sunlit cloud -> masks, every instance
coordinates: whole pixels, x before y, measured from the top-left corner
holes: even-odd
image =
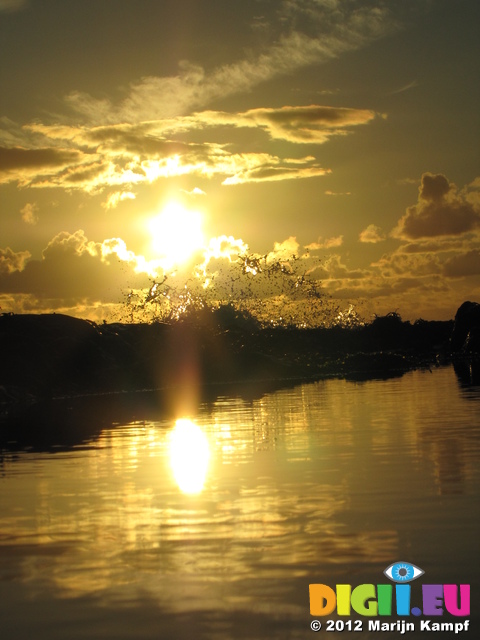
[[[189,191],[182,189],[181,191],[187,195],[190,196],[205,196],[206,194],[206,192],[201,189],[197,187],[195,187],[195,188],[190,191]]]
[[[246,152],[241,147],[241,143],[226,145],[215,140],[225,128],[250,128],[274,140],[282,140],[294,144],[324,144],[331,136],[346,135],[350,127],[368,124],[377,116],[374,111],[316,105],[275,108],[259,108],[237,113],[205,111],[182,117],[165,118],[161,120],[93,126],[46,125],[39,123],[27,125],[22,130],[24,147],[0,148],[0,181],[17,181],[19,185],[41,188],[56,187],[96,194],[106,188],[115,188],[115,192],[109,195],[103,206],[108,209],[113,208],[126,198],[130,198],[134,186],[159,180],[188,175],[211,179],[219,176],[223,185],[229,186],[251,182],[269,182],[322,176],[331,171],[321,166],[313,156],[297,157],[281,157],[264,151]],[[200,133],[204,140],[195,143],[182,141],[177,138],[192,130]],[[189,194],[202,195],[203,191],[197,187]]]
[[[274,246],[273,251],[268,254],[267,259],[273,260],[282,259],[288,259],[294,256],[298,256],[300,247],[300,246],[296,238],[292,236],[281,242],[274,242]]]
[[[20,211],[22,219],[26,224],[33,225],[37,224],[38,220],[38,205],[35,203],[26,203],[24,207]]]
[[[334,192],[330,190],[326,190],[324,193],[328,196],[350,196],[351,194],[351,192]]]
[[[319,237],[317,241],[305,245],[305,248],[310,251],[315,251],[323,249],[329,249],[338,247],[343,244],[343,235],[327,238]]]
[[[5,181],[17,181],[19,185],[40,188],[61,188],[95,194],[112,187],[120,193],[132,193],[132,187],[143,184],[150,184],[158,180],[190,175],[210,179],[218,177],[226,186],[252,182],[274,181],[323,176],[331,170],[322,168],[313,156],[297,157],[282,157],[266,152],[240,152],[216,142],[191,143],[177,142],[161,138],[159,131],[160,122],[128,127],[124,125],[96,128],[90,132],[84,129],[38,125],[29,125],[25,130],[44,137],[44,142],[50,142],[52,147],[42,149],[42,164],[36,169],[25,161],[12,169],[5,172]],[[188,118],[182,125],[177,118],[175,128],[198,126],[202,128],[202,117]],[[105,208],[113,208],[125,197],[111,195],[105,203]],[[66,149],[55,146],[59,142],[78,148]],[[190,195],[203,195],[199,188]],[[51,162],[46,167],[43,155]],[[102,139],[100,146],[93,138]],[[58,165],[55,169],[54,160]]]
[[[381,228],[374,224],[370,224],[366,229],[362,230],[359,236],[360,242],[365,243],[370,243],[375,244],[384,241],[386,237]]]
[[[10,274],[16,271],[22,271],[24,268],[26,263],[31,256],[30,251],[23,251],[15,252],[9,246],[4,249],[0,249],[0,274]]]
[[[413,304],[414,296],[422,295],[430,300],[433,292],[449,297],[449,303],[437,303],[447,312],[448,305],[480,292],[480,237],[443,238],[406,243],[363,268],[351,265],[348,257],[335,252],[315,258],[315,253],[302,253],[302,247],[294,236],[275,242],[271,251],[264,255],[252,254],[248,246],[242,239],[224,235],[212,238],[175,272],[166,272],[163,258],[150,260],[130,250],[123,238],[110,238],[99,242],[88,240],[82,230],[72,233],[62,232],[53,237],[43,251],[40,259],[33,259],[28,251],[14,251],[10,248],[0,249],[0,304],[3,310],[22,312],[60,311],[83,317],[104,318],[110,313],[122,318],[127,318],[127,293],[133,293],[139,318],[155,317],[157,301],[187,309],[191,296],[216,304],[223,302],[242,301],[260,313],[275,310],[286,318],[288,312],[298,319],[311,312],[310,304],[305,306],[306,290],[285,287],[289,277],[318,282],[320,289],[334,300],[368,299],[377,311],[388,312],[401,303],[405,313],[414,318],[418,305]],[[343,240],[341,236],[316,240],[305,247],[311,251],[341,247]],[[157,296],[157,288],[164,280],[168,297]],[[183,286],[188,282],[188,292]],[[299,311],[298,302],[304,306]]]
[[[117,207],[119,203],[125,200],[131,200],[135,199],[135,194],[129,191],[117,191],[110,194],[107,199],[102,205],[105,209],[112,209]]]
[[[232,236],[221,235],[210,239],[204,253],[206,263],[213,259],[226,259],[230,262],[234,259],[243,254],[248,253],[249,247],[241,239],[237,239]]]
[[[277,158],[273,158],[270,162],[255,168],[239,171],[234,175],[225,179],[222,184],[227,185],[234,185],[252,182],[263,182],[276,181],[323,176],[331,172],[329,169],[326,170],[314,163],[310,166],[299,168],[296,166],[281,166]],[[304,161],[310,162],[308,158]]]

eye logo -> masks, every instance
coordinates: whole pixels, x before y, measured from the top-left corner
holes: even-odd
[[[392,564],[384,570],[384,574],[392,581],[398,583],[407,583],[419,577],[424,574],[424,571],[411,563],[398,561]]]

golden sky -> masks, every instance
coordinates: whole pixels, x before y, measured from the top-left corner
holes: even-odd
[[[114,316],[126,293],[170,272],[203,274],[203,287],[213,287],[214,278],[245,252],[286,260],[296,254],[305,270],[342,308],[358,303],[367,313],[397,311],[406,319],[450,319],[463,300],[480,300],[479,38],[479,3],[475,0],[244,0],[240,2],[185,0],[0,0],[0,306],[2,312],[62,312],[97,320]]]

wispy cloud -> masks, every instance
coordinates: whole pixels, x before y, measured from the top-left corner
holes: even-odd
[[[165,118],[184,115],[210,104],[216,99],[250,90],[259,84],[312,64],[320,64],[349,51],[357,49],[392,29],[393,21],[390,14],[385,7],[366,7],[361,4],[310,2],[308,8],[310,18],[306,28],[299,28],[297,16],[305,12],[306,4],[283,2],[278,11],[285,13],[281,31],[272,45],[254,55],[230,64],[220,66],[208,72],[199,65],[186,61],[180,62],[178,75],[163,77],[151,76],[145,77],[131,84],[127,95],[117,104],[106,98],[99,99],[78,91],[71,92],[66,98],[69,107],[90,122],[116,123]]]
[[[401,87],[390,92],[390,95],[393,95],[402,93],[414,88],[418,86],[418,80],[414,80],[409,83]]]

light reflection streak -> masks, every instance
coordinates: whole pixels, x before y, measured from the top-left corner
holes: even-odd
[[[202,430],[189,419],[178,419],[170,436],[170,462],[174,477],[181,491],[187,494],[196,494],[202,491],[206,478],[210,454],[208,439]]]
[[[478,426],[478,409],[462,401],[447,372],[435,371],[433,376],[414,372],[400,380],[354,384],[337,379],[280,391],[249,401],[239,398],[220,397],[190,420],[126,425],[104,430],[91,449],[54,454],[23,454],[5,459],[5,474],[0,483],[3,510],[0,519],[0,564],[4,575],[13,576],[26,594],[53,593],[60,598],[94,595],[104,602],[140,602],[140,591],[169,611],[211,608],[212,604],[242,597],[246,606],[255,606],[268,583],[285,608],[297,599],[303,616],[305,606],[303,586],[294,581],[303,576],[317,580],[319,571],[349,570],[353,566],[379,564],[386,566],[392,557],[402,557],[406,545],[421,544],[422,536],[414,533],[424,511],[428,528],[443,530],[452,517],[435,502],[437,483],[449,499],[456,492],[474,492],[477,485],[479,448],[471,438]],[[432,505],[414,501],[420,484]],[[439,429],[436,419],[450,409],[451,420]],[[454,435],[458,442],[456,451],[450,444]],[[287,585],[284,596],[275,590]],[[186,498],[187,491],[202,498]],[[382,406],[379,412],[379,390],[382,394]],[[454,454],[445,460],[446,448]],[[477,542],[466,537],[465,544]]]

